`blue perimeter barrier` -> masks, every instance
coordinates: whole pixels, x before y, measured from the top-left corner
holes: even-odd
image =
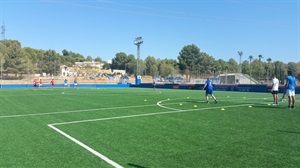
[[[219,84],[215,84],[214,86],[214,90],[219,91],[229,91],[248,92],[270,92],[271,90],[271,86],[269,85],[257,85],[245,84],[229,85]],[[156,86],[156,88],[172,89],[184,89],[201,90],[204,86],[204,84],[169,84],[157,83]],[[147,88],[152,88],[154,84],[150,83],[142,83],[138,85],[130,85],[130,87]],[[279,88],[279,93],[281,93],[285,92],[285,88],[282,84]],[[297,86],[295,92],[296,94],[300,94],[300,86]]]
[[[272,86],[268,85],[252,85],[248,84],[232,85],[217,84],[215,85],[214,86],[214,90],[219,91],[228,91],[249,92],[270,92]],[[151,83],[142,83],[138,85],[127,83],[119,83],[117,84],[79,84],[78,83],[77,88],[127,88],[131,87],[140,88],[153,88],[153,84]],[[183,89],[200,90],[203,88],[204,84],[169,84],[157,83],[155,88],[172,89]],[[33,84],[0,84],[1,88],[9,88],[11,89],[16,88],[14,89],[21,88],[33,88]],[[282,84],[279,88],[279,93],[281,93],[285,92],[285,88]],[[65,84],[55,84],[55,88],[63,88]],[[51,88],[51,84],[43,84],[43,88]],[[300,86],[296,86],[296,94],[300,94]],[[69,87],[67,88],[73,88],[74,86],[75,85],[71,84],[67,86]]]
[[[129,88],[130,86],[130,84],[77,84],[76,88]],[[1,88],[8,88],[12,89],[25,88],[30,88],[34,89],[33,84],[0,84]],[[55,83],[54,88],[64,88],[64,84],[56,84]],[[44,84],[43,83],[42,88],[50,88],[52,87],[51,84]],[[70,88],[73,88],[74,86],[75,85],[71,84],[66,87]],[[36,87],[39,88],[39,86]]]

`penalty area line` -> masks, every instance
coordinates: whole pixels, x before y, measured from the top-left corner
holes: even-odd
[[[80,146],[87,150],[93,154],[106,162],[112,166],[116,168],[122,168],[124,167],[120,165],[107,157],[100,153],[88,146],[71,136],[64,132],[54,126],[50,124],[47,125],[54,130],[67,138]]]

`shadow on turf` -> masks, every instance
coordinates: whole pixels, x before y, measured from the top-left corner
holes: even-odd
[[[283,130],[278,130],[277,128],[276,132],[286,133],[299,134],[300,134],[300,132],[299,131],[295,131]]]
[[[142,166],[130,163],[128,163],[128,165],[134,168],[148,168],[143,166]]]

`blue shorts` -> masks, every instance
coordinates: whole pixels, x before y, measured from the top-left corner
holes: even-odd
[[[206,89],[206,94],[213,94],[213,90],[211,89]]]

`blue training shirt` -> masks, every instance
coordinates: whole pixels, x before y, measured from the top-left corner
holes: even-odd
[[[206,88],[209,90],[213,90],[213,85],[211,81],[209,80],[208,80],[204,83],[206,83]]]
[[[291,90],[295,90],[296,79],[292,76],[287,76],[286,82],[288,82],[288,84],[287,89]]]

